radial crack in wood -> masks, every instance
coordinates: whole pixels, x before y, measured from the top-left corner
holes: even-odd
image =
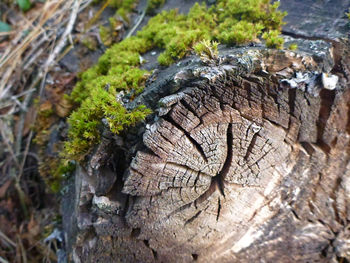
[[[324,261],[348,257],[350,249],[348,245],[350,213],[349,199],[350,143],[350,88],[345,75],[338,74],[339,83],[336,89],[331,91],[324,88],[321,82],[314,81],[324,73],[331,74],[332,64],[334,69],[348,72],[349,65],[343,61],[350,61],[347,46],[333,50],[330,44],[322,41],[300,40],[300,48],[304,52],[295,52],[257,48],[223,49],[221,53],[221,64],[210,67],[203,66],[196,60],[180,63],[164,70],[162,77],[171,76],[161,84],[153,83],[129,105],[134,105],[160,99],[159,104],[153,102],[148,105],[156,112],[147,122],[142,140],[124,138],[124,152],[126,167],[117,172],[116,186],[104,194],[109,199],[93,197],[86,175],[82,180],[83,187],[79,195],[80,201],[78,217],[81,229],[87,231],[76,244],[75,253],[85,259],[102,259],[97,255],[108,245],[109,259],[122,259],[127,262],[190,262],[194,260],[202,262],[248,262],[264,260],[268,262],[303,262]],[[110,206],[121,208],[116,216],[101,205],[93,215],[85,218],[91,200],[109,200]],[[182,79],[183,86],[177,86],[179,68],[192,76],[190,80]],[[333,61],[332,52],[344,54],[339,66]],[[139,126],[135,133],[138,137],[141,130]]]

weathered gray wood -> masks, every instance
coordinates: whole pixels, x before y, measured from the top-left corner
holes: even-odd
[[[75,234],[72,225],[67,225],[74,262],[339,262],[350,262],[350,50],[348,40],[335,38],[323,40],[292,39],[287,37],[287,41],[299,43],[298,51],[273,50],[262,47],[220,48],[220,59],[208,67],[195,57],[190,57],[177,64],[156,73],[144,92],[125,106],[131,108],[144,103],[156,112],[147,121],[119,136],[105,132],[103,142],[98,146],[85,167],[80,167],[76,174],[75,198],[70,194],[71,204],[66,204],[65,223],[77,221]]]
[[[349,180],[350,146],[349,123],[350,93],[348,80],[340,75],[335,90],[325,89],[322,74],[339,67],[343,72],[348,70],[349,50],[343,49],[341,65],[333,67],[330,43],[299,40],[301,49],[313,44],[313,50],[298,53],[259,48],[223,49],[221,61],[217,66],[205,67],[195,60],[182,69],[187,73],[174,71],[175,66],[167,70],[168,84],[153,83],[137,102],[147,101],[146,97],[164,93],[169,86],[178,91],[162,98],[156,108],[157,112],[146,124],[142,142],[129,134],[122,140],[106,139],[91,158],[88,169],[77,174],[81,181],[77,204],[78,236],[74,249],[76,262],[116,261],[133,262],[179,262],[200,261],[247,262],[264,260],[268,262],[295,262],[326,261],[349,257],[348,234],[350,185]],[[113,169],[116,175],[116,184],[110,179]],[[303,75],[303,80],[296,78],[296,72]],[[298,87],[292,88],[293,82],[298,82]]]

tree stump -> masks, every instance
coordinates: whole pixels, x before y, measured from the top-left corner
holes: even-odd
[[[86,166],[78,169],[74,183],[63,201],[63,219],[68,239],[67,247],[72,247],[73,261],[78,262],[270,262],[348,262],[350,257],[350,52],[348,40],[327,41],[286,38],[299,44],[299,51],[273,50],[262,47],[220,48],[220,58],[205,66],[197,57],[190,57],[177,64],[156,73],[151,78],[144,93],[125,105],[131,108],[141,103],[153,109],[155,113],[143,124],[131,129],[122,136],[115,136],[105,131],[102,143],[96,149]]]

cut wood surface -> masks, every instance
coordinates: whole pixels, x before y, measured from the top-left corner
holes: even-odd
[[[143,124],[131,129],[122,136],[115,136],[106,131],[102,143],[97,147],[86,166],[78,169],[75,180],[63,202],[63,219],[74,262],[333,262],[350,260],[350,55],[349,43],[347,39],[311,40],[286,37],[287,42],[299,43],[298,51],[268,49],[264,47],[220,48],[219,59],[206,66],[196,57],[190,57],[175,65],[155,73],[143,94],[127,104],[130,108],[142,103],[153,109],[155,113]]]

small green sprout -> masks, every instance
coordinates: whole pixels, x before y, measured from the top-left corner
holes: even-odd
[[[270,48],[274,48],[281,49],[283,48],[284,39],[280,37],[279,38],[280,32],[281,31],[275,30],[271,30],[267,32],[265,32],[262,36],[264,40],[265,38],[266,44],[266,46]]]
[[[298,45],[295,43],[291,44],[290,44],[288,48],[289,50],[294,51],[298,48]]]
[[[209,40],[205,40],[201,41],[194,46],[194,50],[196,53],[201,59],[203,63],[209,64],[212,62],[217,60],[218,58],[218,45],[219,43],[214,41],[212,42]]]

